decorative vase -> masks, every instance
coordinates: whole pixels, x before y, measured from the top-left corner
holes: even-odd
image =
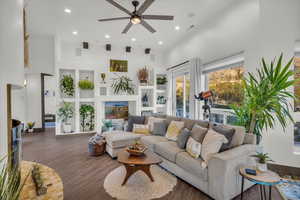
[[[72,124],[70,123],[63,123],[63,129],[64,133],[71,133],[72,131]]]
[[[260,163],[258,161],[256,165],[257,169],[258,170],[262,172],[264,172],[268,171],[267,164],[265,163]]]
[[[114,127],[108,127],[108,131],[110,132],[114,130]]]
[[[32,128],[30,129],[28,129],[29,134],[30,133],[34,132],[34,129]]]
[[[106,82],[105,83],[106,74],[105,73],[101,73],[101,75],[102,83],[105,84]]]

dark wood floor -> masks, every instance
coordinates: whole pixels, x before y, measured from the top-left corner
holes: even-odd
[[[55,137],[54,130],[50,129],[42,133],[34,133],[23,136],[23,152],[24,160],[35,161],[47,165],[56,170],[63,180],[65,200],[110,200],[112,199],[105,191],[103,187],[104,180],[107,174],[120,165],[116,160],[112,160],[108,155],[97,157],[88,157],[87,146],[89,136],[73,136]],[[203,193],[186,183],[178,179],[178,183],[174,191],[160,199],[167,200],[209,200],[210,198]],[[249,200],[255,200],[259,199],[258,187],[254,186],[245,192],[244,199]],[[277,191],[273,191],[273,200],[281,200]],[[235,200],[239,200],[238,196]]]

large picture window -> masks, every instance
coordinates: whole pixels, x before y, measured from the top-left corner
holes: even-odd
[[[214,96],[213,97],[213,107],[216,108],[229,108],[229,105],[234,104],[239,104],[241,103],[243,99],[242,80],[244,72],[244,68],[241,66],[239,67],[238,67],[223,69],[218,70],[207,73],[207,86],[209,90],[213,91]]]

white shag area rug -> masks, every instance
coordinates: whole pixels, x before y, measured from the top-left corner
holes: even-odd
[[[158,166],[154,165],[151,168],[151,172],[154,179],[153,183],[144,172],[140,171],[137,172],[130,177],[125,185],[121,186],[125,176],[126,170],[124,166],[119,167],[115,169],[107,175],[104,181],[104,187],[107,193],[114,198],[121,200],[148,200],[162,197],[169,193],[176,186],[177,182],[177,178],[173,175],[164,170]]]

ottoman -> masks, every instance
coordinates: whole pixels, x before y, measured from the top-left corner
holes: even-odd
[[[106,151],[112,158],[116,158],[119,151],[124,149],[125,148],[129,145],[133,144],[135,140],[139,140],[141,136],[142,135],[131,133],[133,132],[117,131],[113,131],[109,132],[104,132],[103,135],[105,137],[106,141]]]

